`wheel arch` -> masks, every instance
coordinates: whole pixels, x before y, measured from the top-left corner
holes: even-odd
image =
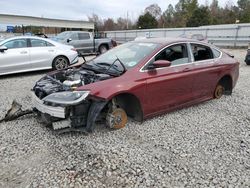
[[[106,46],[107,50],[109,50],[109,46],[108,43],[102,43],[98,45],[98,52],[100,52],[101,45],[102,46]]]
[[[143,111],[140,99],[135,95],[131,93],[125,92],[121,93],[119,93],[113,96],[110,100],[111,102],[114,98],[116,103],[119,107],[120,107],[124,109],[128,116],[132,118],[137,121],[142,122],[143,120]]]
[[[232,75],[227,74],[225,75],[223,75],[218,82],[218,84],[220,84],[224,87],[225,91],[224,92],[225,95],[230,95],[232,94],[233,84],[233,80],[231,76]]]
[[[68,65],[70,65],[70,61],[68,57],[66,55],[62,55],[61,54],[57,55],[53,58],[52,63],[52,68],[54,68],[54,64],[55,60],[59,57],[63,57],[67,59],[68,63]]]

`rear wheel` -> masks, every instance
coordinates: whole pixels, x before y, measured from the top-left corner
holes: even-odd
[[[216,87],[214,94],[214,98],[218,99],[221,98],[225,90],[225,88],[220,84],[219,83]]]
[[[53,62],[52,65],[53,69],[56,70],[60,70],[68,67],[69,66],[69,62],[67,58],[63,56],[58,56],[60,57],[56,57]]]

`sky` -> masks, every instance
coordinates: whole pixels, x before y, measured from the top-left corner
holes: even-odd
[[[130,19],[134,20],[142,13],[145,8],[151,4],[156,3],[161,7],[162,11],[166,10],[169,4],[175,5],[179,0],[160,0],[156,1],[152,0],[136,0],[130,1],[122,0],[0,0],[0,14],[7,14],[22,15],[40,17],[61,19],[78,20],[88,20],[88,16],[92,15],[94,13],[105,19],[110,17],[115,19],[119,17],[126,17],[127,13]],[[209,3],[213,0],[198,0],[199,4],[204,4],[207,2]],[[223,7],[228,0],[220,0],[218,4]],[[237,5],[237,0],[230,0],[233,4]],[[0,31],[2,26],[0,24]]]

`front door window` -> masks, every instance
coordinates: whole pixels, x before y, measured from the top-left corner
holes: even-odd
[[[187,48],[186,44],[178,44],[169,47],[165,49],[157,55],[156,54],[155,61],[160,60],[166,60],[171,62],[171,66],[174,66],[188,63],[189,61]]]

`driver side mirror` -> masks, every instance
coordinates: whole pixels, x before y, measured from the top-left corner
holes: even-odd
[[[67,38],[67,43],[71,42],[72,40],[70,37],[68,40]]]
[[[171,62],[166,60],[158,60],[154,62],[147,67],[148,70],[153,70],[157,68],[162,68],[171,66]]]
[[[0,52],[4,52],[5,51],[9,49],[5,46],[0,46]]]

